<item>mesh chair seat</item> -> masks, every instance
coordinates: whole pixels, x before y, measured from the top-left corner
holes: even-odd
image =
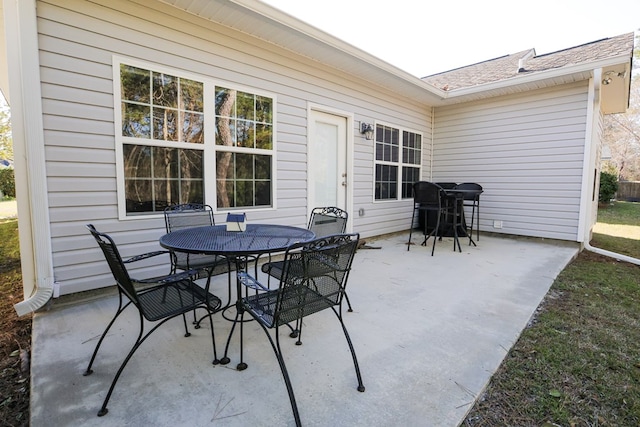
[[[144,290],[137,293],[140,309],[145,319],[152,321],[156,321],[164,318],[182,314],[185,310],[185,307],[198,307],[207,303],[211,310],[215,311],[220,305],[221,301],[216,297],[211,295],[207,298],[204,290],[198,286],[193,286],[191,280],[183,280],[178,282],[173,283],[169,286],[163,285],[153,288]]]

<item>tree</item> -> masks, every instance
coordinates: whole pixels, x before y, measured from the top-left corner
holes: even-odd
[[[620,180],[640,181],[640,75],[637,71],[632,73],[630,97],[630,104],[626,113],[606,115],[604,119],[603,143],[608,145],[611,151],[611,161],[604,167],[608,170],[614,169],[617,173]],[[635,63],[640,59],[640,49],[636,49],[634,53]]]
[[[9,107],[4,104],[0,107],[0,159],[4,159],[12,161],[14,160],[13,150],[13,146],[10,122],[10,112]]]

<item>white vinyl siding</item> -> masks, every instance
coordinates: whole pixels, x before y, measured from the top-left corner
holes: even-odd
[[[484,192],[481,197],[480,230],[518,235],[561,239],[573,241],[577,240],[587,114],[587,81],[560,88],[540,90],[517,96],[504,97],[484,102],[436,109],[433,154],[433,181],[476,182],[483,186]],[[493,221],[502,221],[503,229],[493,228]]]
[[[113,80],[112,64],[114,56],[170,68],[187,75],[200,75],[226,87],[259,89],[277,96],[276,140],[274,198],[277,209],[264,209],[251,213],[249,221],[270,222],[305,227],[307,222],[306,190],[307,114],[309,103],[352,113],[354,142],[352,188],[353,198],[349,211],[354,227],[363,237],[404,230],[409,227],[411,202],[401,201],[380,205],[373,203],[373,144],[358,133],[359,122],[383,121],[423,133],[423,166],[430,163],[430,109],[401,97],[392,91],[354,77],[229,28],[204,20],[160,2],[137,2],[118,0],[44,0],[37,3],[45,136],[45,146],[55,281],[59,282],[61,295],[112,285],[113,281],[101,253],[85,227],[88,222],[113,236],[125,257],[159,248],[158,239],[164,232],[164,223],[161,217],[118,221]],[[146,272],[168,272],[167,260],[163,265],[149,265]],[[224,222],[223,214],[216,214],[216,222]],[[366,215],[357,215],[361,207]]]

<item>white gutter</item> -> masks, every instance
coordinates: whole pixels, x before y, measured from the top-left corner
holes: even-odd
[[[19,316],[33,312],[47,303],[52,296],[54,286],[48,199],[47,193],[43,119],[36,12],[36,0],[3,0],[6,40],[12,40],[7,45],[12,131],[14,150],[19,233],[24,300],[14,306]]]
[[[451,90],[447,92],[445,98],[449,99],[467,95],[472,95],[479,92],[483,92],[510,87],[520,84],[524,84],[536,82],[542,80],[558,78],[563,76],[580,73],[592,73],[594,69],[598,69],[629,62],[629,55],[620,55],[619,56],[591,62],[557,68],[520,75],[510,78],[489,83],[474,86]]]
[[[593,83],[589,87],[586,138],[585,139],[585,152],[584,152],[582,185],[579,223],[578,228],[578,236],[582,236],[582,242],[586,250],[621,261],[631,263],[636,265],[640,265],[640,259],[591,246],[589,242],[591,233],[591,227],[586,225],[591,222],[590,220],[591,216],[589,208],[591,202],[588,196],[592,191],[596,178],[592,176],[591,170],[599,159],[595,159],[592,163],[593,137],[593,132],[595,113],[595,107],[600,105],[600,94],[602,69],[594,69]]]

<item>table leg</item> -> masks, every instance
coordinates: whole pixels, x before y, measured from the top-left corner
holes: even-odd
[[[237,299],[235,304],[236,308],[236,313],[225,347],[224,357],[219,362],[224,365],[230,363],[230,359],[228,356],[228,352],[231,340],[237,323],[243,321],[243,310],[241,301],[242,295],[242,286],[238,277],[238,273],[246,270],[247,261],[246,257],[235,257],[236,269],[236,285]],[[237,366],[237,370],[245,370],[248,365],[241,360]],[[241,326],[240,331],[240,347],[241,345],[240,353],[243,354],[242,350],[243,342],[243,329]]]

